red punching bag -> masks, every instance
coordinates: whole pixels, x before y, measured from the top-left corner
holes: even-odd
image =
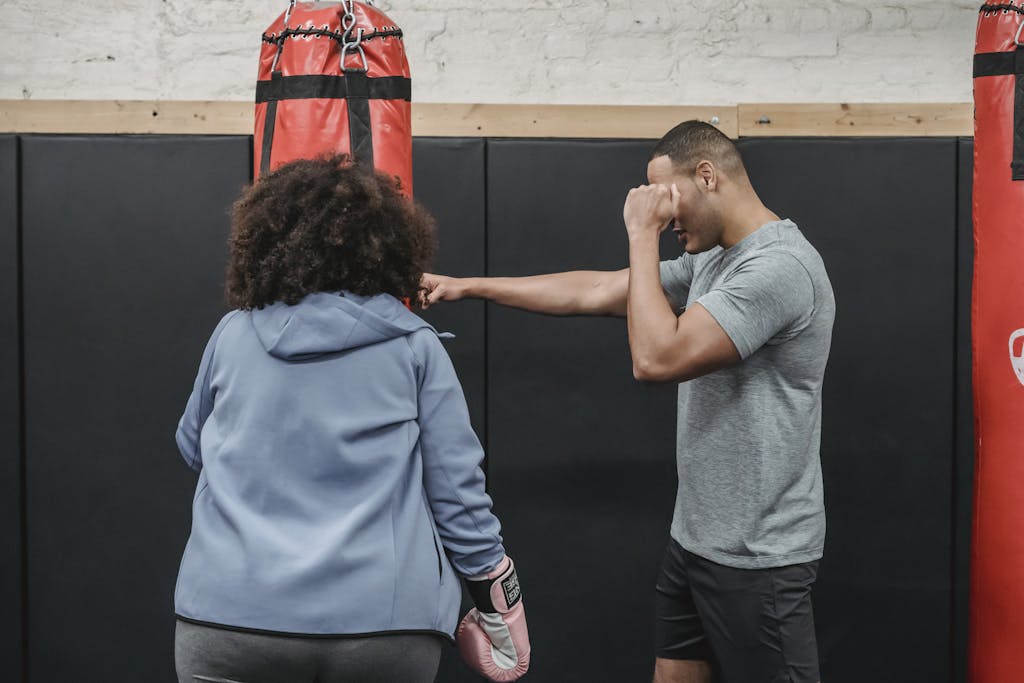
[[[975,121],[973,207],[975,250],[972,319],[976,462],[970,601],[969,673],[972,683],[1005,683],[1024,680],[1024,356],[1024,150],[1024,48],[1021,44],[1024,21],[1024,0],[990,0],[982,7],[978,24],[974,65]]]
[[[404,194],[412,195],[411,80],[401,32],[385,14],[368,4],[347,0],[340,3],[322,2],[298,2],[292,0],[286,12],[269,27],[263,37],[256,94],[256,113],[254,147],[254,178],[291,160],[335,152],[348,152],[360,163],[371,165],[381,172],[399,178]]]

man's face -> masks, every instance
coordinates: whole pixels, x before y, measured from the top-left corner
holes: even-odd
[[[709,250],[719,244],[721,230],[716,215],[709,201],[702,179],[694,173],[686,175],[680,174],[674,167],[668,156],[663,155],[654,158],[648,163],[647,173],[648,183],[669,186],[675,183],[679,192],[679,200],[674,209],[673,229],[680,244],[686,252],[694,254]]]

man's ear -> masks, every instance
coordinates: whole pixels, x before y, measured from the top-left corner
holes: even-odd
[[[707,160],[701,160],[696,167],[696,179],[699,186],[708,191],[714,191],[717,187],[718,176],[717,171],[713,163]]]

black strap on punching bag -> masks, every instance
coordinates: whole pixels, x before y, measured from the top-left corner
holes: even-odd
[[[262,175],[269,172],[270,160],[277,116],[277,99],[269,100],[264,122],[263,138],[261,142],[260,174]],[[280,83],[283,79],[280,71],[273,71],[271,77],[270,83]],[[260,86],[260,82],[257,85],[257,104],[261,102],[259,98]]]
[[[366,84],[362,96],[369,99],[382,99],[411,100],[411,80],[405,77],[395,76],[368,78],[365,73],[355,72],[344,76],[308,75],[282,77],[280,72],[275,72],[270,80],[258,81],[256,88],[256,103],[306,99],[346,99],[352,97],[359,87],[351,76],[362,76],[361,81]]]
[[[346,71],[345,78],[348,84],[348,93],[347,100],[350,146],[350,152],[357,163],[373,168],[373,146],[372,139],[369,101],[370,95],[369,79],[364,71]]]
[[[1013,138],[1013,145],[1011,166],[1012,180],[1024,180],[1024,51],[1021,44],[1021,30],[1018,30],[1015,40],[1017,47],[1014,51],[975,54],[974,59],[973,78],[1011,75],[1015,75]],[[1008,4],[984,6],[982,11],[1013,11],[1024,16],[1024,8]],[[1021,26],[1024,30],[1024,21]]]

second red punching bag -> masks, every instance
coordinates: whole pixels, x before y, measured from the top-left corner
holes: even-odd
[[[291,160],[335,152],[349,153],[360,163],[371,165],[381,172],[399,178],[404,194],[412,195],[411,82],[401,31],[386,15],[370,5],[352,0],[340,2],[292,2],[285,13],[270,26],[263,37],[256,94],[256,116],[254,146],[254,178]]]
[[[969,676],[971,683],[1005,683],[1024,680],[1024,123],[1024,49],[1021,45],[1024,22],[1024,0],[989,0],[981,7],[974,60],[975,118],[973,208],[975,251],[972,314],[973,366],[976,435],[975,498],[971,566]]]

